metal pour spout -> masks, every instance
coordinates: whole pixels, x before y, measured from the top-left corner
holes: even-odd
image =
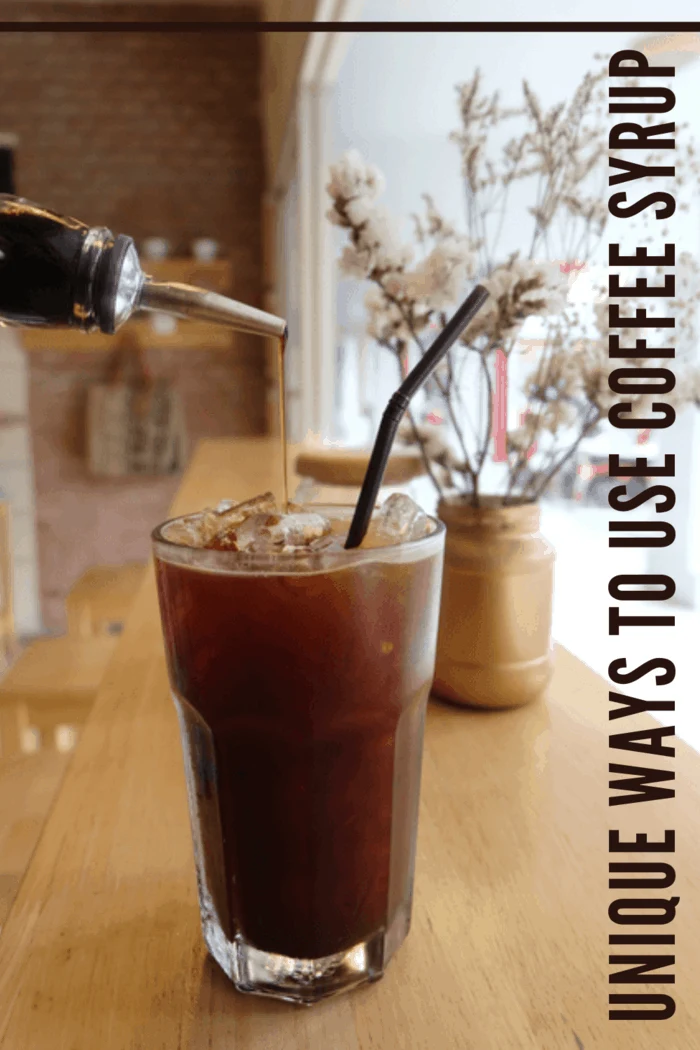
[[[172,282],[157,282],[146,276],[134,309],[162,312],[185,318],[223,325],[242,332],[279,337],[286,336],[287,326],[283,319],[216,293],[182,283]]]

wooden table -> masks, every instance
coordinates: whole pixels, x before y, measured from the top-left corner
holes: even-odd
[[[307,1009],[238,994],[205,954],[200,934],[184,782],[175,715],[168,693],[152,578],[145,581],[0,941],[0,1049],[9,1050],[426,1050],[692,1050],[700,1046],[699,972],[700,756],[681,744],[676,753],[678,800],[608,808],[607,698],[604,682],[561,649],[547,703],[504,714],[472,713],[431,703],[428,714],[412,932],[382,981]],[[680,896],[674,985],[645,985],[636,990],[674,993],[680,1006],[668,1022],[611,1022],[607,1020],[609,901],[625,892],[607,890],[607,826],[652,832],[676,828],[678,881],[672,890],[648,893]],[[176,501],[175,512],[191,511],[225,496],[244,497],[278,484],[274,446],[262,441],[208,442],[200,447]]]

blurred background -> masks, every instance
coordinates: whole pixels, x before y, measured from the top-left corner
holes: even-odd
[[[516,103],[525,76],[547,106],[568,95],[592,66],[594,54],[640,44],[635,33],[449,33],[344,32],[342,21],[493,19],[493,3],[407,0],[271,0],[261,3],[43,3],[0,3],[0,19],[7,21],[205,20],[211,22],[315,20],[338,22],[338,28],[321,32],[116,32],[0,31],[0,144],[14,192],[56,210],[134,237],[149,272],[210,287],[287,317],[291,334],[285,376],[291,440],[331,446],[368,446],[397,377],[396,364],[367,334],[363,283],[340,276],[337,263],[342,237],[326,220],[328,167],[348,148],[357,148],[386,174],[386,205],[399,216],[417,210],[426,191],[454,223],[463,224],[465,206],[457,147],[448,137],[457,124],[456,87],[479,66],[507,103]],[[148,549],[150,527],[165,516],[190,453],[200,438],[275,432],[278,400],[274,347],[211,327],[157,317],[129,322],[129,339],[0,330],[0,490],[10,523],[4,571],[12,585],[11,614],[18,639],[66,633],[84,590],[118,595],[100,630],[117,633]],[[612,649],[607,634],[607,584],[613,565],[671,573],[678,580],[677,626],[663,655],[677,645],[681,688],[684,660],[700,625],[697,582],[700,569],[700,442],[697,413],[685,412],[671,434],[638,432],[590,437],[543,503],[543,530],[558,552],[554,636],[598,672],[605,673]],[[91,389],[115,384],[131,376],[162,381],[180,406],[181,453],[169,472],[100,474],[90,467],[86,415]],[[607,550],[607,453],[642,454],[653,456],[676,450],[676,545],[660,552]],[[646,45],[677,64],[678,119],[700,131],[695,101],[700,90],[700,37],[688,33],[681,39],[654,39]],[[601,0],[569,4],[564,15],[554,0],[539,0],[528,8],[529,19],[604,19],[610,7]],[[691,211],[673,231],[673,239],[695,255],[700,247],[700,215]],[[678,719],[679,732],[700,746],[700,726],[686,710]],[[659,18],[657,4],[639,0],[634,18]],[[419,480],[413,489],[431,511],[435,503],[431,487]],[[673,5],[673,18],[690,18],[695,10],[688,0]],[[499,19],[523,17],[512,0],[500,5]],[[505,234],[514,251],[522,238],[517,222]]]
[[[542,502],[542,531],[556,549],[553,637],[604,677],[611,659],[626,655],[632,666],[654,653],[676,660],[676,733],[700,749],[700,719],[690,700],[695,692],[693,654],[700,625],[700,413],[692,408],[681,411],[670,431],[616,431],[606,424],[585,440]],[[479,66],[488,90],[499,90],[503,106],[520,104],[522,81],[526,78],[545,107],[570,97],[586,72],[595,69],[615,51],[629,46],[646,51],[653,63],[675,65],[676,120],[680,138],[699,135],[700,35],[607,32],[541,33],[359,34],[352,39],[329,94],[328,111],[328,151],[334,160],[348,148],[356,148],[386,176],[385,200],[392,213],[407,216],[420,210],[422,193],[430,193],[449,220],[464,229],[466,206],[459,153],[449,134],[459,125],[455,85],[467,81]],[[363,285],[339,275],[335,293],[336,354],[332,437],[356,443],[369,440],[396,380],[395,362],[366,335]],[[608,549],[608,492],[615,483],[606,476],[610,451],[627,460],[646,455],[656,463],[667,453],[676,453],[676,508],[667,517],[676,527],[677,542],[662,551]],[[608,581],[617,572],[669,573],[678,584],[674,601],[675,629],[630,631],[612,639],[607,635]],[[565,9],[547,1],[528,7],[527,19],[590,20],[619,17],[623,12],[599,2],[568,4]],[[437,0],[430,4],[430,19],[526,17],[516,5],[470,4]],[[697,260],[700,249],[700,215],[697,199],[665,225],[665,238]],[[507,414],[509,427],[518,425],[520,408],[516,388],[542,345],[535,328],[522,331],[522,355],[510,365]],[[407,0],[378,0],[364,6],[363,17],[381,20],[425,18],[425,5]],[[522,223],[517,218],[504,232],[504,248],[525,253],[529,198],[523,196]],[[632,244],[624,219],[604,237],[598,267],[589,267],[592,276],[607,284],[607,240]],[[700,352],[695,340],[688,346],[678,337],[678,358],[698,363]],[[677,20],[691,17],[692,4],[678,1],[663,13]],[[651,2],[634,6],[634,19],[658,20],[659,12]],[[287,198],[287,210],[298,209],[298,190],[294,185]],[[426,481],[420,493],[426,506],[436,497]],[[342,231],[332,230],[334,259],[339,253]],[[655,687],[639,682],[637,694],[651,698]],[[650,503],[629,516],[649,518]],[[660,243],[660,229],[650,233]],[[493,445],[489,459],[498,459]]]

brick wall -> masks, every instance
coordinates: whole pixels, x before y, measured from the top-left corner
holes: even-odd
[[[234,255],[235,293],[254,298],[260,295],[260,187],[263,175],[259,80],[260,43],[256,33],[238,33],[230,26],[218,32],[0,32],[0,130],[16,132],[20,140],[16,158],[16,178],[20,194],[60,211],[138,237],[168,236],[178,248],[185,250],[193,237],[212,236],[224,242]],[[41,11],[48,19],[67,12],[103,18],[117,11],[121,17],[187,17],[187,8],[171,8],[39,5],[0,4],[0,21],[10,13]],[[221,14],[222,8],[197,8],[201,15]]]
[[[85,443],[84,426],[87,384],[107,379],[110,367],[108,354],[59,354],[49,351],[32,353],[29,385],[37,499],[39,572],[44,620],[52,629],[60,629],[64,622],[64,596],[71,583],[91,564],[116,564],[148,558],[150,529],[165,517],[181,478],[165,477],[135,482],[129,478],[96,482],[87,475],[84,462]],[[146,355],[149,370],[176,381],[183,395],[189,435],[192,446],[200,437],[261,432],[262,426],[262,377],[258,358],[251,357],[232,363],[222,351],[148,351]]]
[[[0,33],[0,131],[15,131],[20,138],[16,167],[20,194],[90,223],[103,224],[136,237],[163,236],[184,252],[194,236],[215,236],[233,262],[231,295],[259,306],[262,299],[261,197],[264,180],[259,83],[260,76],[259,41],[255,35],[222,28],[222,32],[38,32]],[[60,630],[64,625],[63,598],[75,578],[90,564],[147,558],[149,529],[166,511],[179,479],[95,483],[85,471],[82,438],[85,386],[108,372],[106,354],[44,352],[29,354],[30,423],[33,442],[42,608],[46,627]],[[190,438],[261,432],[266,422],[262,347],[254,340],[234,337],[231,352],[198,350],[150,351],[149,362],[155,374],[171,376],[184,395]],[[255,15],[254,8],[157,7],[0,3],[0,19],[178,19],[247,20]]]

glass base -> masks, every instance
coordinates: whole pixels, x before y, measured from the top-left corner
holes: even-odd
[[[408,919],[402,909],[395,917],[388,930],[380,930],[370,938],[340,953],[314,959],[293,958],[264,951],[252,947],[238,934],[232,943],[225,936],[220,926],[209,918],[203,921],[204,938],[211,955],[240,992],[269,996],[295,1003],[309,1005],[329,996],[337,994],[364,982],[375,981],[382,977],[389,960],[408,932]]]

